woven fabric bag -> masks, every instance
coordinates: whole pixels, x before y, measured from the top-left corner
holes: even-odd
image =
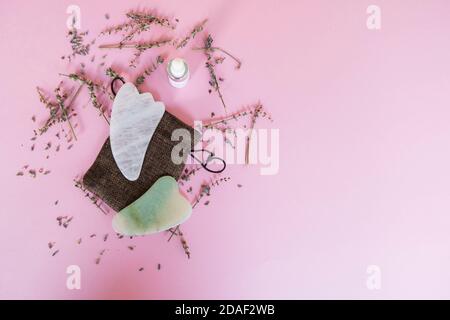
[[[188,141],[181,142],[186,144],[185,148],[190,149],[199,141],[200,137],[199,133],[171,114],[166,111],[152,137],[146,152],[141,172],[139,178],[135,181],[130,181],[124,177],[117,166],[113,157],[109,137],[105,142],[98,156],[93,164],[84,176],[83,183],[85,187],[101,199],[109,206],[116,211],[119,211],[127,206],[136,200],[148,190],[156,181],[160,177],[169,175],[178,180],[184,168],[184,162],[180,164],[175,164],[171,158],[172,148],[181,141],[171,141],[172,132],[176,129],[187,129],[191,135],[191,146]],[[183,154],[184,161],[189,154]]]

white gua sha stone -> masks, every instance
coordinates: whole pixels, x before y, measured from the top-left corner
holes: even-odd
[[[110,125],[110,138],[112,153],[116,163],[121,172],[128,180],[133,181],[137,180],[140,174],[147,148],[150,141],[165,111],[165,105],[161,102],[155,102],[151,94],[147,93],[140,94],[136,87],[131,83],[125,83],[118,92],[113,103],[111,120]]]

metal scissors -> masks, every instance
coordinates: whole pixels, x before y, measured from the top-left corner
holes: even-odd
[[[210,151],[205,149],[192,149],[190,154],[192,158],[199,162],[202,167],[207,171],[213,173],[219,173],[223,172],[226,168],[226,164],[225,160],[219,157],[216,157],[213,152]],[[209,164],[214,161],[218,161],[221,162],[221,166],[223,166],[219,169],[214,169],[208,168],[208,164]],[[202,161],[193,154],[197,152],[202,152]],[[207,153],[208,155],[206,161],[203,161],[203,153]]]

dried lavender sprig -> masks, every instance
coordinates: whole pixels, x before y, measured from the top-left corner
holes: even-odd
[[[95,195],[88,192],[87,188],[84,185],[81,180],[74,179],[75,187],[79,188],[85,195],[87,197],[91,200],[93,204],[105,214],[108,214],[108,212],[103,209],[101,200]]]
[[[250,144],[253,130],[257,119],[261,117],[263,118],[267,118],[272,121],[272,118],[267,113],[264,109],[262,104],[259,102],[253,106],[248,110],[241,111],[224,118],[211,122],[203,126],[204,128],[209,129],[216,129],[222,131],[229,129],[229,128],[218,127],[218,125],[227,125],[229,120],[233,120],[237,121],[240,118],[251,115],[250,125],[250,129],[246,139],[245,163],[249,164]]]
[[[190,170],[186,168],[182,174],[181,175],[179,180],[180,184],[182,181],[185,182],[189,181],[191,176],[195,175],[196,172],[202,169],[203,168],[199,165],[194,168]]]
[[[216,64],[212,56],[212,51],[209,49],[212,47],[213,39],[210,33],[205,39],[204,44],[203,51],[207,59],[205,66],[208,70],[210,77],[209,83],[212,88],[217,92],[220,99],[224,108],[225,114],[227,114],[227,110],[225,102],[222,94],[220,88],[219,82],[215,72],[215,66]]]
[[[222,131],[225,129],[218,125],[227,125],[229,121],[233,120],[234,121],[239,121],[237,120],[246,116],[255,116],[255,118],[266,118],[271,121],[274,121],[271,117],[264,109],[263,105],[259,102],[252,106],[244,108],[242,111],[239,111],[228,116],[214,120],[208,123],[203,125],[203,128],[210,129],[214,128]]]
[[[263,108],[262,104],[258,103],[256,106],[252,115],[249,133],[248,134],[246,138],[246,144],[245,159],[245,163],[248,164],[249,164],[250,144],[252,134],[257,117],[259,117],[259,114],[262,112]]]
[[[119,77],[120,77],[118,73],[113,69],[111,68],[113,67],[109,67],[106,71],[106,75],[114,79],[114,78]]]
[[[231,58],[236,62],[236,66],[235,67],[236,69],[240,69],[242,65],[242,62],[238,58],[233,55],[228,51],[220,47],[215,47],[212,46],[208,47],[202,47],[198,48],[198,47],[191,49],[194,50],[208,50],[213,52],[215,51],[219,51],[223,53]]]
[[[70,41],[72,52],[71,54],[66,57],[69,59],[69,62],[73,56],[74,58],[76,55],[80,55],[85,56],[89,54],[90,48],[90,44],[84,44],[84,38],[88,33],[88,31],[83,32],[79,32],[76,28],[71,28],[68,32],[67,36],[70,37]],[[65,57],[66,56],[61,57],[64,59]]]
[[[154,42],[140,44],[136,47],[137,51],[134,53],[134,57],[130,62],[130,67],[136,67],[136,63],[139,58],[142,54],[144,52],[149,49],[156,47],[160,47],[167,44],[171,43],[173,41],[170,39],[165,39],[167,40],[163,40]]]
[[[169,39],[164,39],[166,40],[155,41],[140,43],[122,43],[122,42],[111,44],[103,44],[98,47],[101,49],[115,49],[130,48],[134,48],[139,50],[142,51],[153,48],[154,47],[159,47],[169,43],[173,40]]]
[[[174,235],[179,236],[180,240],[181,243],[185,253],[187,255],[188,259],[190,259],[191,251],[190,253],[190,248],[184,236],[184,234],[181,230],[180,225],[178,225],[175,229],[171,228],[167,231],[171,232],[171,237],[167,240],[170,241]]]
[[[146,12],[131,11],[126,14],[128,21],[118,25],[108,28],[100,33],[101,36],[108,34],[130,31],[121,41],[131,40],[135,36],[140,34],[150,29],[150,26],[153,24],[172,29],[176,29],[176,25],[167,18],[157,16],[157,15]]]
[[[187,256],[189,260],[191,255],[189,244],[188,246],[188,244],[184,236],[184,234],[181,230],[179,226],[178,227],[178,234],[180,238],[180,241],[184,250],[184,251]]]
[[[47,109],[49,109],[50,117],[46,121],[43,127],[38,129],[41,135],[47,131],[51,126],[58,122],[66,121],[68,119],[61,112],[60,104],[58,102],[51,102],[49,98],[47,98],[38,86],[36,89],[39,96],[40,102],[44,104]],[[65,92],[60,93],[60,101],[64,101],[68,98],[68,94]],[[54,91],[61,87],[62,81]]]
[[[238,119],[248,115],[249,113],[247,110],[243,111],[237,112],[226,117],[222,118],[218,120],[215,120],[203,125],[204,128],[213,128],[217,126],[218,125],[222,124],[226,125],[230,120],[235,120],[237,121]]]
[[[133,21],[129,21],[110,27],[100,32],[100,36],[114,34],[116,34],[122,31],[125,31],[131,28],[134,24],[134,22]]]
[[[145,51],[153,48],[157,48],[171,43],[173,39],[166,39],[162,40],[143,43],[121,43],[123,42],[112,44],[105,44],[100,46],[99,48],[106,49],[113,49],[132,48],[136,49],[136,53],[135,51],[134,56],[132,59],[129,64],[130,67],[136,67],[136,63],[139,58],[142,54]]]
[[[194,39],[197,34],[203,31],[204,27],[208,20],[209,19],[206,19],[199,24],[200,25],[195,26],[193,30],[176,46],[176,49],[180,49],[186,46],[190,40]]]
[[[81,88],[81,86],[80,85],[77,91],[74,96],[74,97],[70,103],[67,107],[67,108],[64,105],[64,100],[66,99],[63,99],[60,93],[60,87],[56,87],[55,91],[57,102],[61,110],[61,111],[68,123],[71,131],[76,141],[77,139],[77,138],[73,127],[70,121],[69,116],[67,112],[67,110],[71,105],[74,100],[78,94]]]
[[[170,237],[168,238],[168,242],[170,242],[170,241],[174,235],[178,235],[178,231],[179,227],[178,225],[175,229],[173,228],[169,228],[167,231],[171,233]]]
[[[128,13],[127,12],[127,17],[137,23],[143,25],[157,24],[163,27],[167,27],[172,29],[176,29],[176,25],[171,22],[168,18],[164,17],[159,17],[156,15],[150,13],[144,12],[139,12],[133,11]]]
[[[212,53],[212,52],[219,51],[223,53],[233,59],[236,63],[236,69],[240,69],[242,62],[236,57],[223,48],[215,46],[212,46],[213,40],[212,36],[209,34],[205,40],[204,45],[204,47],[198,48],[193,48],[193,50],[201,50],[206,51]],[[218,60],[218,63],[220,63],[224,60],[222,58]]]
[[[204,196],[210,196],[212,186],[213,187],[219,186],[222,182],[227,182],[232,178],[228,177],[222,177],[215,179],[210,179],[212,180],[208,183],[201,184],[200,191],[193,204],[192,203],[192,208],[194,209]]]
[[[162,56],[158,56],[156,60],[149,68],[145,69],[143,73],[139,76],[137,78],[135,82],[137,87],[138,86],[140,85],[143,83],[144,83],[146,77],[151,75],[158,67],[160,65],[163,63],[164,63],[164,59]]]
[[[218,83],[213,64],[209,62],[205,62],[207,63],[205,64],[209,72],[210,76],[210,84],[215,90],[218,94],[222,104],[224,108],[225,114],[227,114],[227,108],[222,94],[220,88],[219,83]],[[207,55],[209,60],[212,57]]]
[[[44,98],[40,88],[38,87],[37,86],[37,91],[40,97],[40,101],[45,104],[46,108],[50,109],[49,110],[50,116],[42,127],[37,130],[39,130],[39,134],[41,135],[47,131],[52,125],[58,121],[62,121],[60,117],[58,117],[58,104],[55,104],[50,102],[45,98]]]

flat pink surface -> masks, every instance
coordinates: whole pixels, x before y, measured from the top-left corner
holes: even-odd
[[[448,39],[450,3],[446,0],[414,1],[375,1],[382,9],[382,30],[373,32],[366,28],[366,9],[373,1],[306,1],[209,1],[90,1],[12,1],[0,3],[0,49],[1,55],[0,102],[1,219],[0,230],[0,298],[47,298],[70,299],[151,298],[450,298],[450,47]],[[243,59],[243,68],[234,72],[230,59],[221,69],[226,79],[222,88],[232,111],[260,100],[272,114],[275,123],[259,122],[258,127],[280,129],[280,169],[277,175],[261,176],[257,167],[232,166],[227,173],[233,179],[212,194],[210,206],[198,206],[183,228],[193,255],[188,261],[177,239],[168,243],[166,233],[130,240],[116,240],[111,231],[111,215],[102,215],[73,185],[72,179],[88,169],[108,133],[108,127],[90,106],[85,90],[82,95],[87,107],[80,109],[79,139],[71,150],[43,152],[47,136],[38,139],[35,152],[30,152],[34,114],[42,121],[46,113],[36,96],[35,87],[54,88],[60,79],[57,73],[74,71],[81,58],[69,65],[59,57],[70,52],[66,37],[66,7],[76,3],[81,9],[81,27],[95,35],[106,26],[124,21],[123,16],[129,9],[149,7],[181,20],[177,31],[182,35],[205,18],[209,18],[208,28],[217,43]],[[168,110],[190,123],[195,119],[208,119],[212,111],[219,115],[222,110],[216,95],[208,95],[208,77],[202,54],[186,49],[181,52],[192,67],[192,79],[184,90],[169,87],[162,67],[143,86],[165,103]],[[66,285],[66,267],[73,264],[81,266],[82,290],[67,290]],[[379,266],[382,273],[380,290],[368,290],[366,269],[370,264]],[[35,178],[14,176],[24,164],[51,169],[51,174]],[[107,63],[126,70],[126,62],[117,52],[108,51]],[[60,215],[73,215],[74,219],[68,229],[58,227],[54,218]],[[53,240],[60,251],[54,258],[46,245]],[[99,266],[93,262],[101,249],[107,250]],[[90,73],[103,77],[104,69],[95,70],[87,63]],[[110,232],[110,240],[104,243],[101,236]],[[136,245],[134,252],[127,249],[130,244]]]

